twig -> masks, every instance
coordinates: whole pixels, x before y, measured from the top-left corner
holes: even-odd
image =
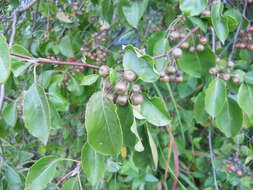
[[[216,39],[215,32],[213,28],[214,27],[211,27],[212,39],[212,51],[215,52],[216,48]]]
[[[181,120],[181,116],[178,109],[178,106],[174,97],[173,92],[169,83],[166,83],[167,88],[169,92],[169,96],[170,96],[175,110],[177,115],[177,119],[179,123],[181,131],[181,134],[184,141],[185,141],[185,137],[183,129],[183,125]]]
[[[3,83],[0,87],[0,111],[1,113],[1,109],[4,101],[5,91],[5,87]]]
[[[234,38],[233,43],[232,50],[230,54],[228,59],[231,60],[235,52],[235,48],[238,36],[242,25],[245,14],[246,14],[247,6],[248,1],[246,0],[244,0],[244,6],[242,15],[243,15],[237,28]]]
[[[192,34],[199,30],[199,27],[194,27],[193,29],[188,32],[190,33],[186,33],[188,34],[176,45],[172,48],[168,50],[168,51],[163,54],[157,56],[153,56],[153,59],[159,59],[163,57],[165,57],[169,54],[175,49],[179,47],[190,37],[191,37]]]
[[[214,184],[216,190],[219,190],[218,184],[217,184],[216,169],[215,165],[214,161],[215,163],[215,158],[212,145],[212,140],[211,131],[212,129],[210,125],[209,128],[208,141],[209,145],[210,153],[212,168],[213,172]]]
[[[9,43],[10,48],[12,46],[16,35],[16,28],[17,20],[19,15],[27,10],[34,4],[38,1],[36,0],[31,0],[25,7],[17,9],[13,12],[12,17],[12,31]]]
[[[87,64],[82,62],[78,62],[62,61],[53,60],[42,58],[36,58],[28,56],[25,55],[12,52],[11,55],[15,57],[23,58],[26,61],[33,63],[52,64],[50,65],[63,65],[74,66],[85,67],[94,69],[98,70],[100,67],[95,65]],[[117,72],[123,72],[123,70],[117,70]]]
[[[175,170],[175,174],[176,178],[174,178],[173,183],[172,189],[175,190],[177,188],[178,184],[177,180],[176,179],[178,178],[179,174],[179,158],[177,145],[175,140],[174,139],[173,137],[173,152],[174,160]]]

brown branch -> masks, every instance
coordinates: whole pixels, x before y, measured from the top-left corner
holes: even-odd
[[[192,36],[192,34],[199,30],[199,27],[195,26],[197,27],[195,27],[191,30],[187,34],[179,43],[172,48],[168,50],[168,51],[163,54],[157,56],[153,56],[153,59],[159,59],[163,57],[165,57],[169,54],[175,49],[180,47],[188,38]]]
[[[42,58],[36,58],[13,52],[10,54],[15,57],[23,58],[24,60],[36,63],[48,64],[55,65],[66,65],[75,66],[86,67],[99,70],[99,66],[88,64],[81,62],[62,61],[53,60]],[[158,59],[167,56],[167,54],[171,53],[174,49],[179,47],[195,32],[200,28],[198,27],[194,27],[179,43],[169,50],[164,54],[158,55],[159,56],[154,56],[153,59]],[[123,72],[123,70],[117,70],[117,72]]]
[[[229,60],[231,60],[235,52],[235,48],[236,44],[239,34],[240,30],[242,26],[243,20],[246,15],[246,13],[248,2],[247,0],[244,0],[244,6],[243,10],[242,17],[236,31],[233,42],[232,50],[229,56]]]
[[[46,64],[57,65],[66,65],[75,66],[86,67],[94,69],[99,69],[99,66],[88,64],[80,62],[61,61],[53,60],[42,58],[36,58],[20,54],[12,52],[11,55],[17,57],[25,59],[27,61],[38,63]]]

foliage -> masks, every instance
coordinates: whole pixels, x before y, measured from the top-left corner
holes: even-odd
[[[0,190],[59,190],[106,189],[115,190],[122,189],[140,190],[144,189],[201,190],[224,189],[249,190],[253,188],[253,132],[253,69],[252,65],[253,49],[252,0],[239,1],[173,0],[88,0],[22,1],[2,1],[0,7],[0,174]]]

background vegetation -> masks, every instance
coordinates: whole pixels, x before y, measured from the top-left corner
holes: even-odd
[[[2,0],[0,4],[0,190],[80,190],[85,189],[97,190],[102,189],[117,190],[122,189],[141,190],[165,189],[172,190],[249,190],[253,188],[253,127],[253,69],[252,65],[253,51],[253,5],[251,0],[228,0],[224,1],[192,0],[36,0],[12,1]]]

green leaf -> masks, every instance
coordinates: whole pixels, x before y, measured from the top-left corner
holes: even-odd
[[[72,74],[71,79],[68,84],[67,87],[68,91],[72,92],[71,93],[71,95],[77,96],[81,96],[83,92],[83,87],[78,84],[82,81],[79,81],[79,79],[77,75],[73,75]]]
[[[230,32],[231,30],[231,32],[235,30],[240,21],[242,17],[242,16],[239,10],[235,9],[231,9],[227,10],[224,14],[224,16],[226,16],[228,22],[229,30]]]
[[[87,75],[83,77],[80,85],[89,86],[95,83],[99,77],[99,75],[95,74],[90,74],[92,75]]]
[[[86,143],[83,147],[82,150],[82,159],[81,157],[82,166],[83,170],[91,184],[94,185],[98,183],[104,175],[106,167],[106,161],[105,156],[100,154],[93,149],[90,145]]]
[[[122,6],[122,10],[125,17],[127,21],[132,27],[137,28],[140,20],[144,13],[147,7],[148,3],[149,0],[140,0],[136,1],[132,1],[127,5]]]
[[[154,56],[160,55],[165,53],[169,48],[170,47],[169,44],[168,39],[166,37],[166,33],[164,32],[160,32],[153,34],[148,40],[148,51],[149,55]],[[158,71],[161,71],[163,69],[165,62],[166,64],[167,58],[162,58],[160,59],[155,60],[155,66]]]
[[[10,74],[11,64],[10,55],[7,43],[5,38],[1,33],[0,35],[0,74],[0,84],[3,83],[5,83],[8,78]]]
[[[14,127],[16,125],[17,119],[16,103],[17,102],[12,102],[14,103],[9,103],[3,110],[3,118],[4,120],[9,126]]]
[[[205,109],[209,115],[213,116],[211,117],[216,117],[221,111],[222,110],[225,103],[227,97],[227,93],[225,84],[221,79],[217,78],[211,82],[205,92]]]
[[[135,118],[131,127],[131,132],[135,135],[136,139],[136,142],[134,148],[137,152],[142,152],[144,150],[144,146],[143,145],[140,137],[138,133],[137,126]]]
[[[111,68],[110,71],[109,76],[109,80],[111,84],[115,84],[117,79],[117,71],[115,69]]]
[[[208,46],[206,46],[204,51],[200,52],[190,53],[192,52],[184,52],[183,54],[178,60],[179,65],[180,69],[181,69],[188,74],[194,77],[198,77],[205,76],[208,74],[209,69],[215,65],[215,56],[214,54]]]
[[[11,70],[15,77],[17,77],[23,74],[24,74],[24,73],[29,66],[33,64],[31,62],[23,61],[23,59],[22,58],[14,57],[14,56],[12,57]],[[26,50],[23,46],[16,44],[11,47],[11,51],[28,56],[32,56],[27,49]]]
[[[55,177],[56,173],[56,168],[58,164],[61,159],[60,159],[55,156],[47,156],[45,157],[44,157],[35,162],[31,168],[30,168],[26,177],[26,183],[25,181],[26,187],[30,190],[43,190],[51,180]]]
[[[159,75],[156,73],[155,73],[153,69],[154,63],[153,59],[149,56],[143,56],[139,58],[137,56],[133,50],[133,46],[129,46],[125,49],[126,51],[123,58],[123,62],[124,70],[131,70],[135,72],[141,80],[145,81],[146,82],[154,82],[159,79]]]
[[[179,1],[180,3],[180,10],[187,16],[194,16],[198,15],[207,7],[208,1],[209,0],[181,0]]]
[[[147,129],[148,138],[149,142],[150,148],[152,155],[153,160],[155,168],[156,169],[157,169],[158,163],[158,154],[157,147],[151,133],[150,132],[148,128]]]
[[[70,38],[67,34],[65,37],[61,39],[59,46],[59,47],[61,54],[65,56],[66,57],[74,57],[74,52],[72,47],[72,43]]]
[[[106,20],[110,23],[112,22],[113,13],[114,11],[113,4],[113,0],[102,0],[101,3],[101,13],[102,15],[105,19]]]
[[[124,145],[130,147],[134,147],[136,138],[135,137],[131,130],[131,127],[134,121],[133,111],[130,105],[129,104],[126,106],[122,106],[118,105],[117,108],[117,113],[119,117],[122,129],[123,135],[123,139]]]
[[[208,25],[200,19],[196,17],[188,17],[188,18],[192,23],[200,28],[203,32],[207,32],[207,29]]]
[[[226,17],[222,16],[223,8],[223,4],[221,3],[216,3],[212,5],[211,12],[211,16],[212,24],[217,35],[219,39],[223,44],[227,38],[229,33],[229,29],[228,24]]]
[[[23,107],[24,119],[25,127],[28,129],[29,133],[40,140],[45,144],[47,144],[49,133],[51,126],[51,118],[49,104],[43,88],[41,87],[36,83],[34,83],[28,90],[25,94],[24,101],[24,109]]]
[[[222,110],[217,116],[216,121],[217,126],[227,137],[231,137],[236,135],[240,130],[242,126],[243,119],[243,115],[241,110],[237,103],[232,99],[230,98],[226,100]]]
[[[8,184],[8,189],[13,190],[22,190],[22,182],[19,175],[14,169],[9,166],[7,166],[5,173],[5,177]]]
[[[66,181],[61,189],[62,190],[79,190],[79,188],[78,181],[76,177],[72,177],[74,178],[70,178],[70,179]]]
[[[248,116],[252,116],[253,114],[253,86],[249,84],[242,84],[239,89],[238,96],[238,103],[241,108]]]
[[[208,115],[205,110],[205,94],[204,92],[200,92],[196,98],[194,106],[194,114],[195,120],[199,123],[203,125],[205,125],[208,120]]]
[[[88,139],[88,143],[97,151],[103,154],[107,154],[111,155],[118,154],[120,150],[123,143],[123,136],[121,127],[120,122],[118,116],[116,112],[116,106],[108,99],[104,97],[103,92],[99,91],[101,92],[94,93],[89,100],[87,104],[86,111],[85,126],[87,131]]]
[[[62,88],[61,86],[63,78],[63,75],[54,75],[52,81],[53,81],[49,87],[48,90],[49,98],[50,102],[54,103],[55,107],[57,111],[67,111],[69,108],[69,104],[70,104],[68,100],[63,96],[61,90],[62,92]]]
[[[148,122],[156,126],[165,126],[169,124],[170,122],[169,116],[167,111],[166,110],[166,106],[161,99],[161,98],[156,97],[149,99],[146,96],[142,105],[141,103],[141,113]]]
[[[248,84],[253,84],[253,72],[247,72],[244,76],[244,82],[246,82]]]

